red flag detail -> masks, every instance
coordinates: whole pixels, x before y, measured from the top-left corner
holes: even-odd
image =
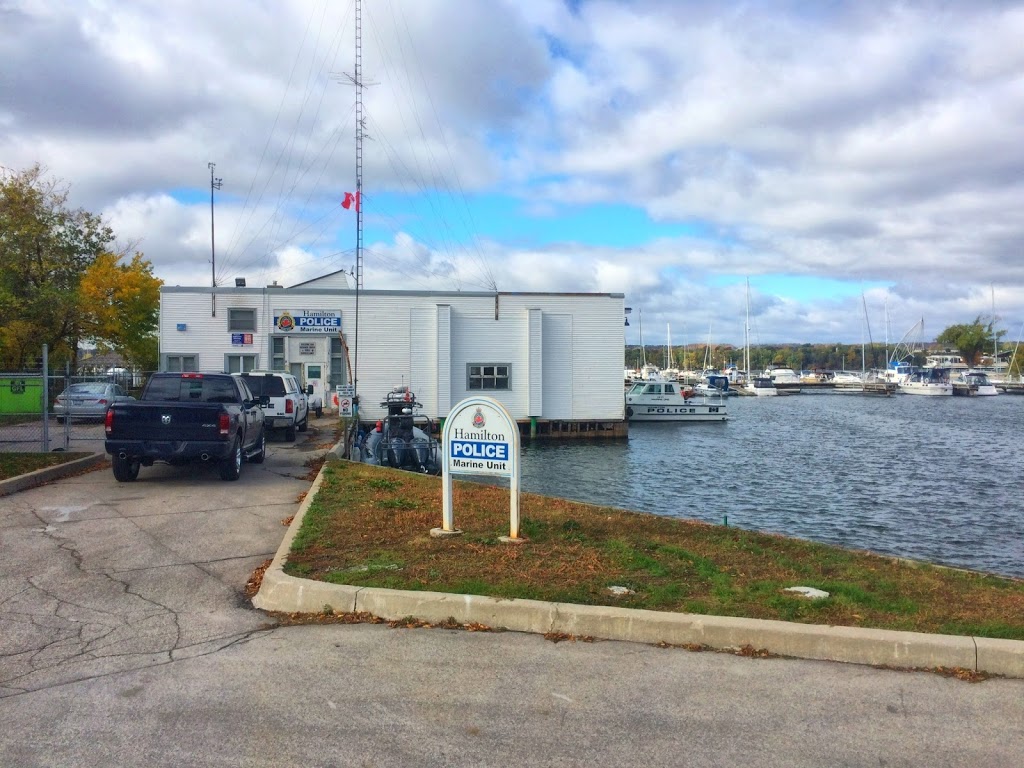
[[[352,208],[353,204],[356,211],[360,210],[360,202],[361,193],[357,191],[356,193],[347,192],[344,194],[344,198],[341,204],[343,208],[348,209]]]

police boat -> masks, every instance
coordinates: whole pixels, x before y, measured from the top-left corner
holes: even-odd
[[[358,459],[366,463],[436,475],[441,473],[439,442],[433,437],[434,423],[424,415],[415,412],[422,407],[408,387],[395,387],[380,405],[387,409],[387,415],[367,431],[360,430],[356,443]]]

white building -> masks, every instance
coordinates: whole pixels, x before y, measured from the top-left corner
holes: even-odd
[[[337,273],[292,287],[247,288],[162,287],[161,292],[159,338],[161,370],[288,370],[312,386],[328,406],[337,405],[337,386],[356,382],[362,420],[374,420],[386,414],[380,403],[395,386],[410,386],[430,418],[443,418],[458,401],[471,394],[488,394],[503,403],[518,421],[543,435],[625,436],[624,405],[621,371],[624,352],[624,296],[620,294],[505,293],[360,290],[348,289],[344,275]]]

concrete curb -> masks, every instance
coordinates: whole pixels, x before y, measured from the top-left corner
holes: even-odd
[[[786,657],[904,668],[958,668],[1024,679],[1024,641],[1018,641],[848,627],[802,624],[779,621],[671,613],[610,607],[551,603],[541,601],[337,585],[285,575],[282,569],[304,516],[322,483],[322,470],[301,504],[252,602],[256,607],[267,611],[318,613],[328,609],[339,612],[366,612],[389,621],[412,617],[437,624],[452,619],[461,624],[478,623],[494,628],[543,634],[556,633],[651,644],[696,645],[725,650],[749,647]]]
[[[95,453],[95,454],[54,466],[40,469],[26,474],[0,481],[0,497],[8,495],[58,479],[74,474],[81,471],[110,461],[105,453]]]

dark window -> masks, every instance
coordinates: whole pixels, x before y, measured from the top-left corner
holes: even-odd
[[[272,357],[271,368],[274,370],[286,370],[285,359],[285,338],[280,336],[272,337]]]
[[[235,332],[256,332],[256,310],[244,308],[228,308],[228,330]]]
[[[343,346],[339,337],[331,337],[330,352],[330,365],[328,381],[329,387],[333,390],[336,386],[345,384],[345,362]]]
[[[467,389],[472,390],[510,390],[510,366],[506,364],[468,364]]]
[[[197,377],[152,377],[143,397],[146,401],[206,402],[217,403],[234,403],[239,401],[238,390],[232,380],[223,378],[210,378],[199,376]]]
[[[280,397],[286,394],[285,384],[280,376],[264,374],[244,374],[243,377],[255,396],[266,395],[272,397]]]
[[[165,370],[169,372],[188,372],[197,370],[197,359],[196,355],[189,354],[183,355],[170,355],[166,355]]]

